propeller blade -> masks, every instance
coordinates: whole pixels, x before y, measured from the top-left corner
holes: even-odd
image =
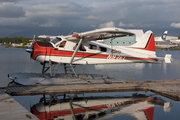
[[[33,49],[29,48],[28,48],[24,50],[27,52],[30,53],[34,52],[33,51]]]

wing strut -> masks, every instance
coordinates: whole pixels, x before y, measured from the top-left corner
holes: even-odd
[[[74,52],[70,61],[70,64],[72,64],[72,60],[73,61],[76,54],[81,44],[83,39],[81,38]]]
[[[49,60],[50,73],[51,77],[55,76],[55,75],[59,68],[61,63],[60,64],[59,62],[57,67],[53,69],[53,65],[51,60]],[[55,66],[54,65],[54,67],[55,67]]]
[[[70,61],[70,65],[76,77],[78,77],[76,72],[74,68],[73,69],[72,61],[73,61],[76,54],[81,44],[83,39],[81,38],[74,52]]]

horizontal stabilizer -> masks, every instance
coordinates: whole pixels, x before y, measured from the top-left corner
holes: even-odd
[[[166,54],[165,57],[165,63],[171,63],[171,58],[172,60],[171,56],[173,55],[169,54]]]

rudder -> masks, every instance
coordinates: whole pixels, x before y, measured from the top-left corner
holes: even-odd
[[[143,36],[135,41],[138,41],[134,44],[135,45],[129,46],[133,48],[146,50],[150,51],[154,51],[155,52],[156,51],[155,47],[155,43],[154,34],[153,35],[152,31],[147,31],[146,33],[142,35]]]
[[[144,49],[147,50],[152,51],[156,51],[155,44],[154,34],[152,33],[150,36],[146,46]]]

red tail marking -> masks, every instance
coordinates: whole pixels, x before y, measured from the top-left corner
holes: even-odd
[[[154,112],[154,107],[149,107],[151,108],[147,108],[145,111],[146,116],[147,114],[148,120],[153,120]]]
[[[151,34],[150,38],[149,39],[145,48],[145,50],[154,51],[155,52],[156,51],[155,46],[154,34]]]
[[[155,45],[154,34],[150,34],[152,35],[150,36],[148,41],[145,47],[146,48],[139,48],[131,47],[129,48],[137,49],[146,50],[155,52],[156,50]]]

